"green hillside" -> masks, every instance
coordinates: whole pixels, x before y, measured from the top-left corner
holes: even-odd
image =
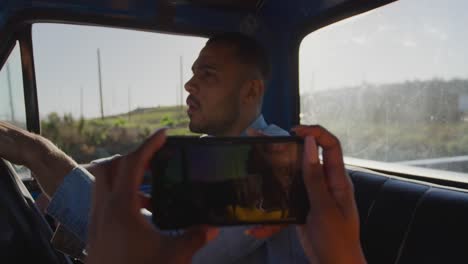
[[[160,128],[169,127],[168,135],[187,135],[192,134],[188,129],[189,120],[186,114],[186,107],[173,106],[171,107],[164,107],[137,109],[129,113],[106,117],[103,119],[76,119],[69,115],[60,116],[55,113],[48,115],[47,118],[41,121],[42,135],[54,142],[63,150],[74,158],[78,162],[85,163],[98,158],[106,157],[110,155],[127,153],[137,146],[153,132]]]

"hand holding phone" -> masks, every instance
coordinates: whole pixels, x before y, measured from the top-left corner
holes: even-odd
[[[292,130],[299,136],[305,138],[305,147],[303,163],[303,175],[310,207],[306,223],[297,227],[299,239],[308,258],[311,263],[367,263],[360,244],[359,227],[359,216],[355,199],[352,181],[346,172],[341,145],[338,138],[322,127],[316,126],[298,126]],[[323,163],[319,160],[319,147],[322,151]]]

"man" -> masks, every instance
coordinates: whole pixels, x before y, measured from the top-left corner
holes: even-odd
[[[266,134],[283,135],[289,134],[275,125],[267,125],[261,114],[262,102],[270,72],[270,66],[267,56],[262,48],[254,39],[238,33],[227,33],[211,37],[192,66],[193,76],[185,85],[185,89],[190,93],[186,101],[189,108],[187,112],[190,119],[189,129],[193,132],[203,133],[215,136],[235,136],[246,135],[246,129],[250,127],[255,129],[266,130]]]
[[[267,125],[261,114],[261,107],[269,72],[269,63],[263,50],[253,39],[237,33],[230,33],[216,36],[210,39],[193,65],[193,76],[185,86],[190,95],[187,99],[190,128],[193,132],[205,133],[212,136],[238,136],[245,135],[248,127],[267,135],[288,135],[287,132],[274,125]],[[18,164],[23,164],[31,169],[43,190],[51,200],[48,211],[82,240],[87,241],[91,191],[94,179],[89,172],[98,177],[112,173],[113,161],[92,164],[85,169],[78,167],[76,163],[48,141],[36,135],[17,129],[5,124],[0,124],[0,156]],[[194,263],[223,263],[227,262],[256,263],[260,262],[273,263],[305,263],[307,260],[293,226],[280,230],[276,235],[269,237],[272,232],[267,232],[264,239],[257,239],[244,233],[261,233],[270,229],[241,227],[222,228],[218,237],[197,252],[193,259]],[[118,159],[126,160],[132,155],[128,155]]]

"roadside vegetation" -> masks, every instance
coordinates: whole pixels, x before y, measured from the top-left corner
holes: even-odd
[[[51,113],[46,118],[41,121],[41,129],[42,135],[49,139],[59,146],[65,152],[73,157],[78,163],[86,163],[92,160],[116,154],[126,154],[137,146],[152,133],[158,129],[165,127],[169,128],[168,135],[195,135],[188,130],[189,119],[186,114],[185,109],[179,106],[174,107],[163,107],[138,109],[126,114],[94,119],[77,119],[68,114],[61,116],[55,113]]]
[[[358,86],[324,90],[317,90],[301,95],[301,121],[308,124],[319,124],[327,128],[340,139],[346,156],[377,161],[393,162],[463,156],[468,156],[468,80],[455,79],[449,80],[434,79],[425,81],[412,81],[379,85],[366,83]],[[451,168],[433,167],[437,168],[464,172],[468,172],[468,162],[450,164]]]
[[[468,122],[458,123],[386,123],[368,123],[362,122],[351,124],[346,122],[341,123],[330,122],[323,122],[322,125],[328,128],[331,132],[335,133],[342,143],[345,155],[352,157],[380,161],[394,162],[423,159],[461,156],[468,155]]]

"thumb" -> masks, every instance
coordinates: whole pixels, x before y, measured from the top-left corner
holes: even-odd
[[[320,210],[317,208],[323,208],[329,206],[331,199],[326,181],[326,179],[319,157],[318,152],[318,148],[316,143],[314,137],[308,135],[305,139],[303,162],[303,179],[306,190],[308,195],[310,210]]]

